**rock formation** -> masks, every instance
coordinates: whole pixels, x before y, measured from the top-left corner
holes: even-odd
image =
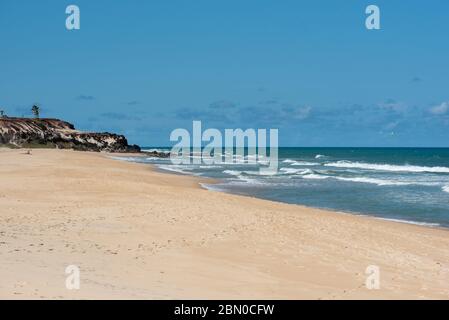
[[[136,145],[128,145],[127,139],[123,135],[119,135],[111,133],[97,133],[83,132],[76,130],[72,124],[58,119],[41,119],[19,118],[12,118],[2,117],[0,120],[0,147],[2,144],[12,147],[23,147],[27,148],[42,147],[88,151],[125,152],[140,152],[140,147]]]

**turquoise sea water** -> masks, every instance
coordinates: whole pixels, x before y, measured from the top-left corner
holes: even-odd
[[[128,160],[155,164],[161,169],[187,174],[216,178],[221,179],[218,184],[204,186],[209,189],[258,197],[272,200],[354,213],[371,215],[383,218],[415,223],[449,227],[449,148],[279,148],[279,172],[273,175],[261,175],[257,164],[246,164],[243,158],[231,164],[197,165],[173,165],[169,159],[145,158],[128,158]]]

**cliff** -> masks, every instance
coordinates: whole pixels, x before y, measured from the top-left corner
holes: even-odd
[[[123,135],[119,135],[111,133],[97,133],[83,132],[76,130],[72,124],[58,119],[40,119],[18,118],[0,118],[0,145],[7,145],[15,147],[43,147],[89,151],[124,152],[140,152],[140,148],[136,145],[128,145],[127,139]]]

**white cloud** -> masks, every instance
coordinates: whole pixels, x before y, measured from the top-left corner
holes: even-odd
[[[435,106],[431,108],[430,109],[430,113],[434,114],[435,115],[444,115],[448,113],[449,109],[449,102],[444,102],[439,105]]]
[[[306,107],[298,108],[296,109],[293,114],[293,117],[296,119],[302,120],[308,118],[311,112],[312,108],[309,106],[304,106]]]
[[[391,111],[398,113],[402,113],[406,112],[408,108],[406,104],[401,102],[397,102],[391,99],[390,99],[383,103],[379,103],[379,107],[386,110]]]

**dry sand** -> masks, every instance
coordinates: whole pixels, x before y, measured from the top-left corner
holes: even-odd
[[[155,172],[150,166],[111,160],[105,154],[50,150],[33,150],[30,156],[23,150],[0,149],[0,298],[17,299],[77,299],[81,298],[194,299],[218,298],[229,299],[386,299],[449,298],[449,234],[447,230],[417,226],[337,213],[204,190],[198,187],[198,178]],[[79,290],[67,290],[65,269],[69,264],[80,267],[81,286]],[[370,290],[365,287],[365,270],[370,265],[380,266],[380,290]]]

